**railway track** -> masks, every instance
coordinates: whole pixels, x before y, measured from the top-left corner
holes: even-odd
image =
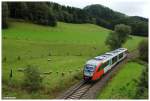
[[[91,83],[89,83],[83,80],[73,89],[72,90],[72,91],[67,94],[62,98],[64,99],[80,99],[90,88],[94,85]]]
[[[90,95],[94,94],[95,96],[97,92],[96,90],[96,88],[99,92],[101,89],[109,79],[110,77],[111,79],[112,74],[119,69],[118,67],[122,66],[120,65],[126,63],[127,61],[138,56],[136,55],[138,54],[137,51],[132,51],[134,52],[129,53],[127,58],[114,67],[111,71],[106,74],[102,79],[95,83],[90,83],[83,80],[81,80],[81,82],[76,85],[72,88],[67,91],[69,92],[67,92],[62,96],[59,98],[64,99],[82,99],[89,98],[89,99],[93,97],[88,96],[88,93],[93,93]],[[92,90],[92,92],[89,91]],[[92,89],[94,88],[95,90]]]

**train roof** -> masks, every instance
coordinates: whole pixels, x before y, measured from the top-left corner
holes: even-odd
[[[102,55],[94,57],[94,58],[86,62],[88,63],[85,64],[96,65],[97,65],[101,62],[105,62],[110,59],[119,54],[127,50],[126,48],[119,48],[113,51],[108,52]]]

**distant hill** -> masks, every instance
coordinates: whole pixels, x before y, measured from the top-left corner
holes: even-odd
[[[130,25],[132,28],[132,34],[137,35],[144,36],[148,36],[148,19],[142,17],[136,16],[128,16],[122,13],[114,11],[111,9],[102,5],[96,4],[94,5],[90,5],[85,7],[84,10],[88,12],[89,16],[90,14],[91,16],[96,18],[96,24],[110,29],[114,29],[114,26],[117,24],[124,23],[122,24]]]
[[[84,10],[88,12],[89,14],[97,19],[101,18],[99,19],[101,19],[110,21],[115,20],[117,19],[126,17],[126,15],[122,13],[114,11],[113,10],[109,8],[99,4],[94,4],[96,5],[90,5],[85,7]]]

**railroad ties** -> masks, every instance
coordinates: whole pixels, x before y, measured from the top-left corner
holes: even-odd
[[[93,84],[88,83],[84,81],[82,82],[76,87],[72,90],[73,91],[67,94],[66,95],[64,98],[65,99],[79,99],[88,91],[90,87],[92,87]]]

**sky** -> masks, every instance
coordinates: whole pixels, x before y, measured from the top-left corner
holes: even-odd
[[[140,16],[148,18],[149,16],[150,9],[149,8],[150,0],[48,0],[50,1],[58,3],[62,5],[70,6],[74,7],[83,8],[88,5],[95,4],[100,4],[110,8],[116,11],[118,11],[127,15],[132,16]]]

